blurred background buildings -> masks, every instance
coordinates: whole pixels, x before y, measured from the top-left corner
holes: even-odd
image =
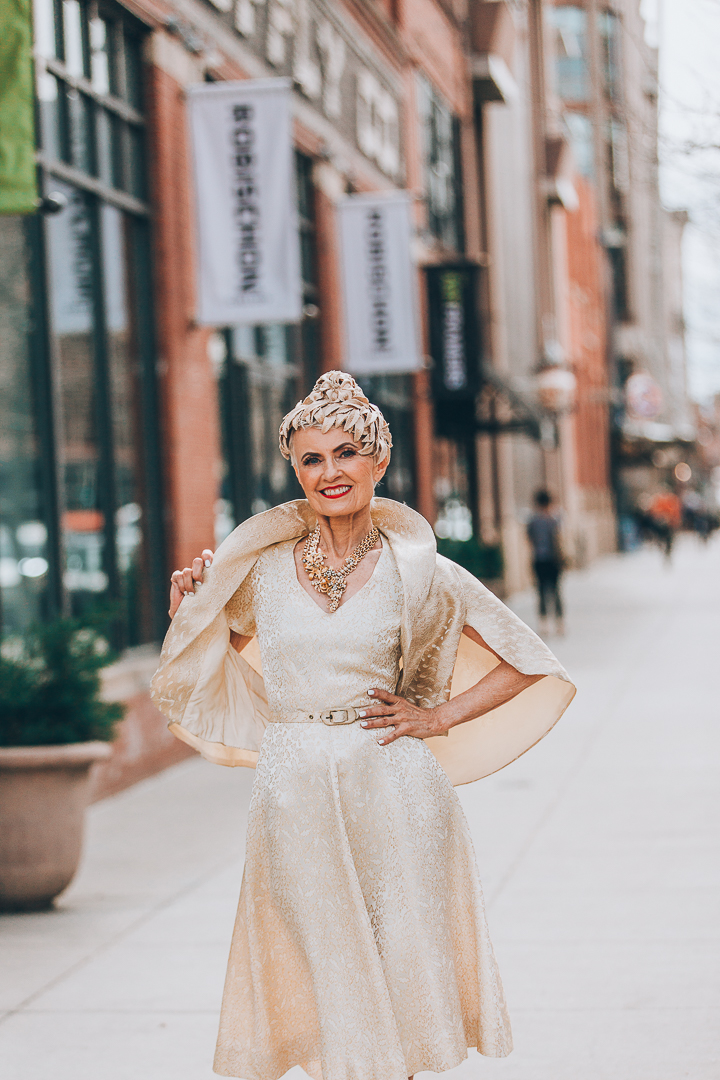
[[[61,611],[84,614],[108,599],[118,605],[117,644],[127,650],[116,691],[132,699],[125,756],[146,771],[151,756],[167,753],[143,687],[165,630],[169,572],[224,538],[243,519],[301,493],[276,447],[279,420],[325,370],[345,366],[336,205],[343,194],[404,189],[414,196],[414,255],[420,282],[426,371],[359,379],[389,420],[396,444],[382,493],[415,506],[445,539],[472,542],[485,551],[493,588],[508,594],[529,584],[530,564],[524,526],[535,489],[547,486],[564,510],[565,546],[575,566],[635,541],[635,510],[665,485],[686,485],[678,465],[691,460],[693,482],[707,480],[718,463],[718,410],[694,411],[686,392],[681,263],[683,212],[665,212],[658,197],[658,52],[647,44],[638,0],[589,0],[571,4],[524,0],[35,0],[33,19],[39,207],[34,213],[0,215],[0,580],[4,634]],[[195,324],[195,239],[185,90],[194,83],[290,75],[305,311],[301,324],[207,329]],[[477,311],[476,366],[462,391],[445,386],[433,360],[437,267],[454,268],[469,285]],[[121,767],[108,786],[127,782]]]

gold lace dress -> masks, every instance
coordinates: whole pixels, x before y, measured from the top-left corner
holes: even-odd
[[[370,580],[332,615],[322,610],[297,581],[292,540],[266,548],[226,610],[230,627],[244,634],[257,634],[272,719],[262,741],[250,810],[245,870],[228,968],[214,1071],[246,1080],[275,1080],[296,1064],[320,1080],[404,1080],[414,1072],[449,1070],[461,1062],[470,1046],[489,1056],[505,1056],[511,1048],[509,1023],[485,919],[481,889],[466,819],[448,777],[423,741],[404,737],[385,747],[378,746],[379,730],[365,730],[357,723],[333,727],[306,721],[307,713],[367,704],[370,686],[394,691],[398,681],[403,590],[395,561],[386,541]]]

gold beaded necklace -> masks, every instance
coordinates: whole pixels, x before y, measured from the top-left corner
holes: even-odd
[[[379,536],[379,530],[373,526],[370,532],[347,558],[341,568],[337,570],[327,565],[319,547],[320,537],[319,524],[306,540],[301,561],[316,591],[328,596],[330,613],[336,611],[347,585],[346,578],[357,566],[362,559],[377,543]]]

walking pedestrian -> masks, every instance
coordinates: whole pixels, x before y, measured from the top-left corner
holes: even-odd
[[[242,523],[219,547],[171,576],[171,623],[153,686],[154,700],[170,719],[170,730],[215,763],[257,766],[249,817],[245,869],[227,974],[215,1063],[217,1074],[251,1080],[274,1080],[297,1064],[317,1080],[407,1080],[414,1072],[452,1070],[474,1046],[484,1055],[502,1057],[512,1049],[509,1022],[488,932],[469,830],[451,783],[468,783],[512,761],[551,729],[575,693],[567,675],[544,643],[468,572],[436,553],[434,533],[424,518],[400,503],[372,496],[387,467],[392,443],[386,421],[349,375],[332,371],[320,378],[311,394],[285,417],[280,432],[280,451],[292,462],[306,498],[271,509]],[[459,655],[457,696],[450,700],[450,687]]]
[[[663,489],[655,494],[650,501],[649,514],[655,525],[656,532],[667,562],[670,563],[675,537],[682,525],[682,506],[679,496],[666,484]]]
[[[541,636],[550,633],[549,606],[553,605],[555,620],[555,631],[559,636],[565,633],[563,605],[560,588],[560,579],[564,566],[564,559],[561,542],[559,514],[553,511],[551,495],[545,490],[538,490],[534,496],[535,512],[527,522],[527,533],[532,551],[533,569],[538,597],[538,608]]]

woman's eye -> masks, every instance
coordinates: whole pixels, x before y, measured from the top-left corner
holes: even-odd
[[[318,464],[320,458],[314,457],[309,457],[304,460],[303,464],[306,466],[312,466]]]
[[[348,448],[341,453],[339,457],[348,457],[356,455],[356,451],[350,448]]]

